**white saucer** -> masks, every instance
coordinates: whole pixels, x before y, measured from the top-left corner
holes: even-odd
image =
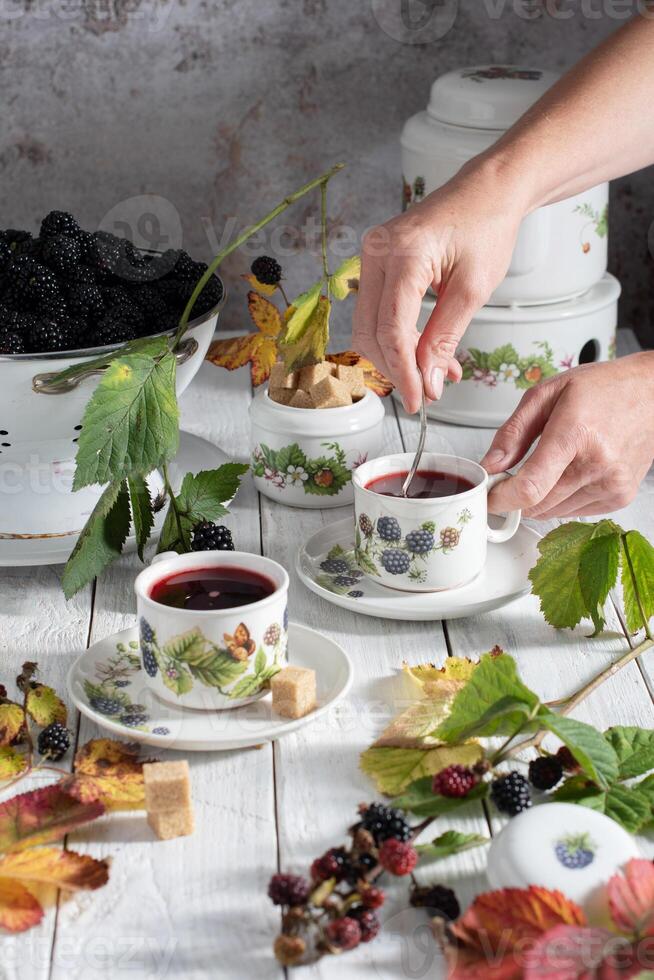
[[[361,573],[354,558],[354,519],[350,517],[320,528],[299,550],[296,559],[296,571],[307,587],[330,602],[359,613],[388,619],[421,621],[462,618],[499,608],[528,593],[531,587],[527,574],[539,558],[537,545],[540,535],[535,531],[522,525],[511,540],[502,544],[489,544],[487,563],[482,573],[472,582],[458,589],[428,593],[412,593],[392,589],[376,583]],[[321,562],[332,556],[334,548],[337,557],[347,563],[348,571],[330,574],[321,568]]]
[[[270,695],[241,708],[219,711],[207,711],[184,708],[159,700],[146,685],[140,659],[137,627],[121,631],[93,645],[73,665],[68,673],[67,684],[71,698],[80,712],[111,733],[135,741],[170,749],[190,751],[221,751],[248,747],[275,740],[325,716],[348,693],[353,677],[352,664],[343,649],[332,640],[309,628],[291,623],[289,627],[289,663],[316,670],[318,708],[300,719],[286,719],[273,713]],[[89,703],[92,697],[106,699],[109,708],[119,700],[123,706],[111,716]],[[140,716],[127,725],[119,719],[136,704],[143,709]],[[323,725],[329,725],[328,719],[323,718]]]
[[[79,532],[61,536],[22,538],[0,538],[0,567],[35,566],[66,563],[77,541]],[[180,430],[180,443],[177,455],[169,465],[169,471],[173,488],[177,493],[186,472],[196,473],[203,470],[216,468],[229,459],[218,447],[206,440],[186,432]],[[165,515],[165,507],[156,516],[151,540],[156,540],[161,529]],[[126,541],[124,550],[128,552],[136,548],[135,538],[131,536]]]

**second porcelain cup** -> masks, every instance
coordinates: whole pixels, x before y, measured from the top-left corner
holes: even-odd
[[[171,552],[156,556],[151,565],[140,573],[135,581],[140,638],[140,649],[146,684],[162,700],[193,708],[214,710],[237,707],[258,699],[267,693],[269,679],[286,661],[288,615],[287,611],[288,575],[281,565],[267,558],[243,552],[214,551],[180,555]],[[211,567],[244,569],[270,581],[272,593],[258,601],[229,609],[197,610],[167,606],[152,599],[152,588],[159,582],[177,574]]]
[[[498,482],[509,477],[506,473],[490,477],[478,463],[461,457],[435,453],[423,453],[419,472],[437,472],[459,477],[473,485],[470,489],[448,496],[425,498],[408,498],[385,496],[365,487],[373,481],[389,474],[409,472],[414,456],[413,452],[380,457],[361,466],[354,473],[356,532],[356,557],[362,571],[374,581],[403,591],[418,592],[440,591],[459,587],[470,582],[479,575],[485,565],[488,542],[501,543],[511,539],[518,529],[521,517],[520,511],[509,512],[502,527],[495,529],[488,526],[487,501],[489,491]]]

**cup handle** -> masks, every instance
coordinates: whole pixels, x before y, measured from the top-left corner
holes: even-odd
[[[521,520],[521,510],[516,510],[508,513],[503,524],[500,528],[494,529],[487,526],[487,538],[490,543],[504,543],[513,537],[518,530]],[[511,474],[505,472],[489,476],[488,487],[489,491],[500,482],[511,477]]]
[[[178,557],[177,553],[173,551],[167,551],[154,555],[150,562],[150,565],[153,565],[163,560],[169,560],[167,559]]]

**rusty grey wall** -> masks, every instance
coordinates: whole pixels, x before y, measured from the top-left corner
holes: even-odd
[[[563,70],[619,25],[629,3],[603,0],[337,0],[0,0],[0,78],[3,115],[0,136],[0,224],[35,228],[37,219],[51,207],[71,208],[87,227],[135,222],[143,211],[137,237],[156,245],[179,240],[205,259],[220,240],[267,210],[288,191],[337,160],[347,161],[347,170],[332,186],[328,212],[336,251],[353,252],[360,231],[398,210],[400,199],[398,134],[405,118],[424,105],[432,78],[451,67],[490,61],[528,62]],[[648,230],[654,215],[654,191],[648,172],[617,182],[612,195],[611,268],[625,285],[620,320],[653,343],[652,261],[648,248]],[[264,236],[254,248],[282,251],[291,289],[306,282],[316,258],[295,256],[293,250],[308,243],[315,252],[315,200],[306,200],[288,213],[274,234]],[[243,254],[226,268],[232,299],[224,319],[231,327],[244,321],[243,291],[238,279],[250,256]],[[401,8],[409,18],[400,30],[393,13]],[[338,311],[344,325],[349,311]]]

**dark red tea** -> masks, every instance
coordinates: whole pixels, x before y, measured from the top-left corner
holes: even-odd
[[[473,489],[475,484],[461,476],[439,471],[419,471],[415,475],[409,487],[408,498],[436,498],[460,494]],[[402,487],[409,471],[405,471],[388,474],[374,479],[365,485],[366,489],[381,495],[395,497],[402,497]]]
[[[170,607],[193,610],[224,610],[254,603],[272,594],[275,590],[275,584],[265,576],[242,568],[217,566],[179,572],[161,580],[154,585],[150,593],[150,598],[157,602]]]

